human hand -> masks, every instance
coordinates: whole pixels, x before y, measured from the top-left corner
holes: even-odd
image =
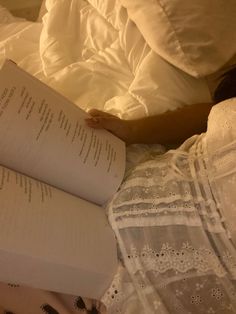
[[[112,133],[127,143],[129,143],[130,130],[129,121],[127,120],[123,120],[113,115],[96,109],[93,109],[89,111],[91,118],[84,119],[89,127],[97,129],[105,129]]]

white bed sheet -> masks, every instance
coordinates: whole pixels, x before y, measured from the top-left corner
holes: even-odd
[[[86,110],[93,108],[109,111],[124,118],[132,118],[155,114],[174,109],[182,105],[200,102],[209,102],[211,98],[205,79],[196,79],[175,68],[152,51],[133,22],[129,20],[126,9],[121,6],[119,0],[106,0],[102,1],[94,0],[85,1],[81,0],[47,0],[46,5],[48,12],[43,18],[43,23],[34,23],[9,17],[7,18],[2,14],[0,29],[0,63],[6,58],[11,58],[27,71],[45,82],[70,99],[76,104]]]
[[[132,118],[159,113],[182,106],[198,102],[209,102],[211,98],[205,79],[196,79],[170,65],[151,50],[134,23],[129,20],[126,10],[121,6],[119,0],[66,0],[47,0],[46,4],[48,12],[44,17],[42,22],[35,23],[13,18],[6,10],[0,9],[0,64],[7,58],[13,59],[20,66],[73,101],[77,105],[85,109],[96,108],[112,112],[124,118]],[[137,313],[138,303],[131,303],[129,298],[137,299],[133,284],[125,270],[121,268],[117,275],[128,284],[128,296],[126,313]],[[132,163],[137,156],[138,163],[146,155],[136,155],[131,152],[129,156]],[[104,298],[108,307],[110,295]],[[153,305],[158,307],[162,303]],[[164,309],[161,313],[167,313]],[[140,152],[139,146],[136,151]],[[148,151],[144,147],[144,152]]]

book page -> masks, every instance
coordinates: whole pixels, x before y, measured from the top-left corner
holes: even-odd
[[[102,204],[112,196],[119,186],[123,178],[125,167],[125,145],[121,140],[104,130],[95,130],[88,127],[84,120],[87,114],[75,105],[32,76],[27,73],[8,60],[4,65],[0,73],[0,164],[50,184],[95,203]]]
[[[116,243],[113,232],[109,225],[103,208],[56,189],[48,185],[4,167],[0,166],[0,270],[0,282],[16,283],[32,287],[72,294],[78,294],[97,298],[99,292],[104,291],[111,281],[117,266],[117,260]]]

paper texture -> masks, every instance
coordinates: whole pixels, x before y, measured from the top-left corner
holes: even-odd
[[[37,288],[71,294],[99,298],[109,285],[116,269],[117,265],[116,242],[112,230],[108,224],[104,210],[97,206],[21,174],[0,166],[0,270],[0,282],[11,282]]]
[[[87,127],[84,120],[87,114],[73,104],[65,98],[19,68],[12,61],[6,61],[0,73],[0,164],[43,181],[82,198],[101,205],[112,196],[122,181],[125,168],[125,144],[106,130],[95,130]]]

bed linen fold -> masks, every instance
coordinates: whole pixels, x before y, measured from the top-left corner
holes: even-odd
[[[25,69],[61,93],[83,109],[87,110],[94,108],[105,110],[124,118],[136,118],[159,113],[196,102],[208,102],[211,98],[205,79],[197,80],[172,66],[158,55],[154,53],[136,26],[129,18],[126,10],[121,4],[119,0],[106,1],[90,0],[71,0],[67,1],[59,0],[46,0],[47,13],[43,16],[43,23],[35,23],[11,19],[8,24],[1,25],[0,32],[0,60],[1,64],[4,58],[11,58]],[[169,80],[169,74],[173,75],[173,80]]]
[[[110,209],[110,220],[118,239],[121,250],[122,261],[111,286],[103,298],[109,313],[157,313],[173,313],[182,312],[205,313],[203,292],[207,291],[206,295],[211,302],[206,309],[210,313],[217,312],[217,305],[222,301],[224,313],[232,313],[235,308],[235,283],[230,280],[234,278],[235,254],[216,207],[212,208],[212,203],[201,194],[191,197],[191,191],[196,189],[193,180],[184,181],[183,173],[189,178],[191,171],[187,154],[191,148],[193,155],[200,149],[195,138],[175,154],[170,152],[162,157],[157,157],[132,171]],[[70,99],[77,105],[86,110],[93,108],[109,111],[123,118],[135,118],[159,113],[196,102],[209,102],[211,98],[205,79],[196,79],[171,65],[154,52],[134,23],[129,19],[126,9],[122,7],[119,0],[88,0],[46,0],[47,12],[43,19],[43,23],[34,23],[11,18],[3,18],[0,27],[0,63],[6,58],[11,58],[23,68]],[[159,175],[168,182],[169,195],[161,200],[161,195],[167,193],[161,182],[155,182],[153,174]],[[174,173],[182,186],[176,196],[176,184],[171,178],[176,167],[181,170]],[[166,158],[172,168],[165,167],[166,160],[161,163],[161,158]],[[140,195],[144,196],[145,203],[140,200]],[[142,271],[142,264],[146,267],[147,272]],[[224,258],[228,266],[222,266]],[[170,309],[167,302],[173,300]],[[144,237],[147,243],[143,241],[136,242]],[[184,263],[180,258],[185,255]],[[154,163],[158,159],[159,167]],[[163,147],[158,150],[163,154]],[[169,198],[172,204],[168,207]],[[215,251],[221,254],[220,259]],[[122,195],[122,203],[118,200]],[[132,193],[135,198],[129,198]]]

